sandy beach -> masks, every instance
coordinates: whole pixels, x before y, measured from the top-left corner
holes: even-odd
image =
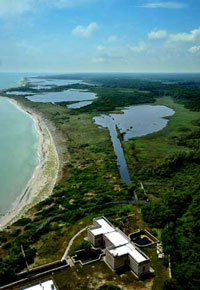
[[[38,150],[39,158],[39,163],[37,167],[34,172],[33,177],[29,181],[24,191],[21,195],[17,200],[13,208],[4,216],[0,217],[0,229],[4,228],[18,219],[26,216],[26,212],[34,205],[38,203],[46,198],[51,195],[57,180],[59,169],[59,159],[55,144],[51,134],[47,126],[41,116],[38,115],[28,108],[23,107],[20,103],[13,99],[7,98],[11,102],[15,104],[19,109],[24,111],[32,117],[35,123],[36,129],[39,135],[39,146]]]

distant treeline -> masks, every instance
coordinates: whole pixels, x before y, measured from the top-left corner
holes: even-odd
[[[110,88],[120,88],[133,89],[150,92],[146,97],[152,97],[172,96],[175,100],[184,104],[188,108],[195,111],[200,111],[200,83],[189,82],[179,83],[166,84],[159,81],[148,81],[142,80],[124,79],[102,78],[99,82],[103,87]]]
[[[95,85],[76,84],[61,86],[54,86],[50,89],[34,89],[34,87],[29,87],[29,83],[26,87],[19,87],[14,90],[17,91],[38,93],[53,92],[60,92],[69,89],[87,89],[97,94],[99,98],[94,101],[91,105],[78,109],[78,112],[84,112],[97,111],[102,112],[115,110],[118,107],[122,107],[135,104],[149,103],[153,103],[156,97],[169,96],[173,97],[176,101],[184,104],[188,108],[194,111],[200,111],[200,82],[192,82],[192,81],[180,83],[166,83],[159,81],[154,81],[135,79],[126,76],[120,77],[110,75],[106,77],[101,75],[101,77],[96,79],[94,75],[92,77],[84,80]],[[55,76],[54,79],[64,79],[64,76]],[[67,102],[57,103],[62,106],[66,106]],[[73,109],[73,114],[76,114],[76,109]],[[70,78],[76,78],[73,74]],[[52,78],[52,76],[45,78]]]

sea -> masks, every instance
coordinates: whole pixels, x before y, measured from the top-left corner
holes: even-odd
[[[39,163],[38,147],[39,143],[39,135],[36,129],[34,120],[26,113],[7,99],[1,97],[0,100],[0,223],[1,221],[1,217],[12,210],[22,195],[28,183],[33,176],[35,170]],[[0,90],[19,86],[23,78],[29,76],[35,76],[35,74],[23,73],[0,73]]]

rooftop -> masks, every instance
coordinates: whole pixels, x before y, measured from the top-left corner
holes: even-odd
[[[19,289],[22,290],[56,290],[56,288],[54,284],[53,280],[47,280],[49,281],[42,282],[38,284],[32,285],[34,286],[28,286],[27,288]]]
[[[116,248],[108,249],[110,253],[114,256],[122,256],[128,254],[138,263],[144,262],[148,259],[140,253],[131,243],[129,243],[124,245]]]
[[[100,218],[94,220],[99,224],[99,228],[98,226],[93,226],[95,227],[90,228],[90,231],[94,234],[92,235],[97,235],[109,233],[115,231],[115,230],[110,224],[104,217]]]
[[[105,234],[106,237],[113,245],[114,246],[116,247],[124,245],[130,242],[130,240],[121,233],[118,231],[115,231]]]

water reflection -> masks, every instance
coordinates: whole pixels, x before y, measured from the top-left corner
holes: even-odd
[[[29,78],[28,81],[34,88],[35,89],[47,88],[48,85],[48,88],[51,88],[55,86],[64,86],[76,84],[80,84],[89,85],[89,84],[81,80],[75,80],[65,79],[67,80],[61,79],[47,79],[33,78]]]
[[[19,96],[22,95],[20,96],[30,95],[34,95],[34,93],[21,91],[9,91],[5,93],[8,95],[15,95]]]
[[[32,96],[28,96],[27,99],[34,102],[48,102],[52,103],[61,102],[72,102],[93,100],[97,98],[95,93],[94,93],[87,91],[73,89],[69,89],[61,92],[50,92],[42,94],[37,94]]]
[[[95,123],[103,127],[105,127],[109,129],[110,134],[113,145],[114,150],[117,157],[117,163],[119,168],[120,174],[125,183],[128,184],[130,183],[130,178],[126,161],[124,155],[120,140],[118,138],[117,134],[116,125],[111,117],[107,115],[102,115],[99,117],[94,117]]]
[[[72,109],[84,107],[89,105],[93,103],[92,101],[82,101],[84,102],[79,102],[72,104],[71,104],[66,107],[71,108],[72,108]]]
[[[122,114],[118,114],[102,115],[94,118],[95,123],[100,126],[109,129],[110,134],[116,156],[117,156],[117,163],[119,168],[120,174],[125,183],[130,183],[130,178],[126,161],[124,155],[123,149],[121,145],[120,141],[117,135],[116,126],[120,131],[120,133],[123,133],[123,137],[125,141],[137,136],[143,136],[151,133],[156,132],[164,128],[167,124],[168,120],[163,117],[172,116],[175,112],[171,109],[164,106],[142,105],[138,105],[136,106],[131,106],[123,110],[122,109]]]
[[[163,118],[174,114],[173,110],[165,106],[156,105],[158,106],[150,105],[137,105],[135,106],[131,106],[123,110],[122,109],[122,114],[110,114],[110,116],[119,129],[121,133],[124,133],[124,140],[126,141],[134,137],[144,136],[144,135],[159,131],[167,125],[168,120]]]

